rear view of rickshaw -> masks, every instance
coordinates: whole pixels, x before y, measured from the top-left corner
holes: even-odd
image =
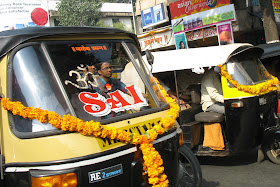
[[[196,85],[189,85],[188,90],[189,96],[191,100],[189,104],[192,106],[185,110],[180,111],[179,119],[179,123],[184,133],[184,142],[197,156],[229,156],[244,153],[259,147],[258,154],[258,161],[264,159],[264,152],[273,163],[280,164],[280,129],[279,118],[277,115],[279,80],[268,73],[259,59],[263,52],[261,48],[255,47],[249,44],[233,44],[231,45],[199,48],[182,50],[159,52],[153,52],[155,61],[153,65],[153,73],[171,71],[173,71],[179,74],[181,70],[184,73],[193,73],[191,69],[195,71],[201,66],[205,70],[215,67],[216,74],[220,74],[222,90],[224,99],[225,115],[215,112],[203,112],[201,105],[201,92],[200,88],[201,82]],[[209,143],[213,139],[209,133],[217,134],[218,130],[210,130],[214,125],[220,124],[221,128],[218,133],[222,133],[222,138],[215,138],[214,141]],[[208,144],[215,148],[215,141],[220,142],[222,146],[220,150],[210,149],[205,149],[204,145]],[[178,99],[182,93],[177,89]],[[172,60],[172,66],[167,64]],[[177,84],[181,84],[177,80]]]
[[[176,121],[178,113],[178,106],[160,91],[160,87],[142,60],[138,40],[134,34],[115,29],[86,27],[52,27],[48,28],[28,28],[0,33],[0,79],[1,107],[0,111],[1,157],[1,186],[70,186],[103,186],[116,186],[126,187],[149,186],[200,186],[202,179],[200,165],[193,153],[186,146],[181,146],[182,132]]]

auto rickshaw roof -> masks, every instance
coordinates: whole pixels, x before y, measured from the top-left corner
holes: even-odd
[[[235,43],[237,44],[232,44],[219,46],[215,46],[195,48],[184,49],[153,52],[152,53],[154,57],[154,61],[152,67],[152,72],[154,73],[170,71],[187,69],[191,69],[203,67],[212,67],[224,64],[233,56],[239,53],[246,51],[250,49],[257,50],[258,57],[262,56],[263,51],[262,49],[246,43]]]
[[[28,40],[46,36],[61,35],[65,35],[86,34],[125,34],[130,36],[134,40],[137,45],[137,46],[140,51],[140,48],[139,43],[135,34],[125,31],[118,29],[112,28],[90,27],[28,27],[26,28],[13,30],[9,30],[1,32],[0,33],[0,57],[1,57],[22,43]]]
[[[261,44],[257,46],[265,50],[264,51],[264,52],[262,56],[261,55],[261,59],[264,59],[272,57],[279,56],[280,54],[280,42],[274,42],[276,43],[262,44]]]

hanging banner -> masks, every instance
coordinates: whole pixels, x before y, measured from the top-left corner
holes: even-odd
[[[234,43],[234,39],[232,29],[231,23],[229,21],[228,23],[218,24],[217,27],[218,37],[219,45],[225,45]]]
[[[173,33],[171,29],[167,29],[169,30],[162,30],[153,31],[153,32],[137,36],[140,44],[141,50],[144,51],[147,49],[151,50],[160,48],[165,47],[171,46],[175,44],[173,36]]]
[[[193,14],[219,7],[223,6],[228,5],[230,4],[230,0],[195,0],[197,1],[191,0],[181,0],[169,4],[169,6],[171,14],[171,19],[175,19],[188,16]]]
[[[26,27],[40,26],[41,27],[45,26],[49,26],[48,4],[48,0],[1,0],[0,5],[0,31],[14,29],[18,29]]]
[[[176,19],[174,19],[171,21],[173,28],[173,30],[175,34],[181,32],[187,32],[207,27],[228,21],[232,21],[236,20],[235,10],[233,4],[229,4],[231,5],[228,5],[213,9],[194,14],[184,17]]]
[[[179,33],[181,34],[177,34],[173,37],[175,37],[176,47],[176,49],[186,49],[188,48],[187,43],[186,34],[184,33]]]

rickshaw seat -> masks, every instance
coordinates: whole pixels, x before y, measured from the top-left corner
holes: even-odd
[[[201,112],[195,115],[195,121],[199,122],[208,123],[219,123],[223,121],[224,121],[224,115],[219,113],[213,112]]]

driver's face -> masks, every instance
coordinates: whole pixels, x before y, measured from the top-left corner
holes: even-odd
[[[111,65],[108,63],[106,62],[101,65],[101,69],[97,71],[99,72],[97,73],[99,73],[101,77],[110,78],[112,76],[112,72]]]

